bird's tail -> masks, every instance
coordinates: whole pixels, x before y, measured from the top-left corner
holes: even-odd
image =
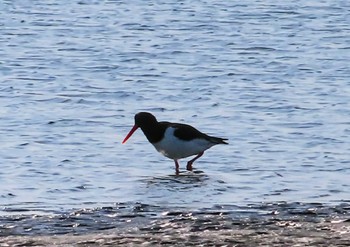
[[[220,138],[216,137],[208,136],[209,141],[215,144],[230,144],[225,141],[229,140],[225,138]]]

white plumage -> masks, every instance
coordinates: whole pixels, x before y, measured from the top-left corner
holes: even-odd
[[[162,153],[166,157],[175,160],[188,157],[194,155],[196,155],[208,149],[216,144],[204,139],[194,139],[189,141],[185,141],[175,137],[174,132],[177,129],[173,127],[168,127],[164,134],[164,138],[160,141],[156,143],[152,143],[158,152]]]

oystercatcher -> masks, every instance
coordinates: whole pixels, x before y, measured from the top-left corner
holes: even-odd
[[[124,144],[137,129],[140,128],[150,143],[155,147],[157,151],[164,155],[164,156],[174,160],[175,164],[176,174],[179,175],[179,165],[178,160],[184,158],[195,155],[197,155],[187,163],[187,170],[192,172],[192,165],[194,161],[201,157],[204,153],[204,151],[217,144],[229,144],[224,141],[229,139],[227,139],[210,136],[201,132],[193,127],[186,124],[165,122],[165,121],[158,122],[156,118],[151,113],[145,112],[139,112],[134,116],[135,122],[133,127],[122,142]]]

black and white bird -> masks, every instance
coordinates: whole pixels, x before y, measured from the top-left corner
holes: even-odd
[[[192,126],[185,124],[168,122],[164,121],[158,122],[156,118],[151,113],[145,112],[140,112],[135,115],[135,123],[133,127],[122,142],[124,144],[137,129],[140,128],[150,143],[155,147],[157,151],[164,155],[164,156],[174,160],[175,164],[176,174],[179,175],[179,165],[178,160],[184,158],[195,155],[197,155],[187,163],[187,170],[192,172],[192,166],[193,162],[202,156],[206,150],[217,144],[228,144],[225,138],[221,138],[210,136],[201,132]]]

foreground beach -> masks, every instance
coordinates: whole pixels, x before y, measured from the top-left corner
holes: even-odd
[[[350,240],[350,224],[348,206],[329,207],[310,205],[299,205],[299,208],[293,208],[288,204],[283,205],[270,205],[266,207],[260,206],[260,213],[250,213],[219,211],[205,211],[188,212],[170,211],[159,214],[150,211],[148,205],[141,205],[131,214],[120,214],[120,209],[110,208],[92,211],[82,211],[71,213],[67,216],[62,216],[55,218],[29,221],[38,223],[30,227],[30,222],[26,221],[27,232],[24,225],[21,229],[22,233],[18,234],[14,232],[15,227],[8,227],[6,237],[6,229],[1,231],[3,236],[0,240],[0,246],[146,246],[290,246],[349,246]]]

